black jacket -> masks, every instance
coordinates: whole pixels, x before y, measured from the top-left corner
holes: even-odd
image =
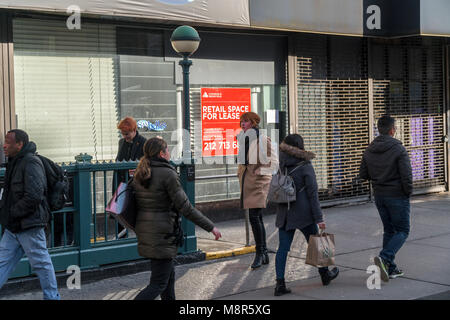
[[[127,143],[124,138],[119,139],[119,144],[118,153],[115,161],[136,161],[140,159],[144,154],[143,148],[146,141],[146,138],[141,135],[136,130],[136,135],[134,138],[132,143]],[[113,191],[115,191],[114,185],[118,184],[121,182],[126,182],[126,174],[127,170],[118,170],[117,179],[117,183],[114,176],[113,183]]]
[[[364,180],[371,180],[374,190],[374,194],[379,196],[408,197],[411,195],[413,189],[412,172],[410,160],[407,151],[400,141],[388,135],[380,135],[368,146],[363,155],[360,167],[360,178]]]
[[[35,227],[45,227],[49,221],[50,213],[45,196],[47,188],[47,183],[44,166],[41,161],[35,154],[36,150],[36,145],[32,142],[28,142],[14,158],[8,159],[8,163],[6,168],[4,190],[1,202],[0,219],[1,224],[14,234]]]
[[[292,171],[290,175],[293,179],[296,187],[297,195],[295,203],[291,203],[289,211],[287,204],[279,204],[277,210],[276,227],[285,229],[286,230],[301,229],[313,224],[317,224],[323,222],[323,215],[320,207],[320,203],[318,197],[318,186],[314,169],[310,161],[315,157],[314,153],[310,152],[282,143],[280,144],[280,170],[284,175],[286,167],[288,175]],[[302,165],[294,171],[293,171],[299,164]],[[304,186],[305,188],[301,191]]]
[[[177,218],[177,212],[210,233],[214,229],[214,224],[191,204],[181,185],[176,169],[165,160],[160,158],[151,160],[151,177],[142,185],[133,179],[132,183],[135,191],[137,208],[136,229],[135,227],[138,243],[138,251],[140,255],[147,258],[160,259],[170,259],[176,256],[178,248],[174,241],[174,237],[169,235],[173,233],[175,222]]]
[[[124,138],[119,139],[119,144],[118,153],[115,161],[133,161],[138,160],[142,157],[144,153],[143,148],[146,141],[146,138],[141,135],[136,130],[136,135],[134,138],[132,143],[127,143]]]

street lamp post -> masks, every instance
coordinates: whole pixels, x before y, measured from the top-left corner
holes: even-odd
[[[171,38],[171,43],[174,50],[184,58],[179,63],[183,71],[184,121],[184,128],[189,136],[183,139],[183,154],[182,156],[183,162],[180,167],[180,176],[182,185],[192,205],[195,205],[195,173],[190,144],[190,112],[189,83],[189,70],[193,62],[188,59],[198,48],[201,40],[196,30],[189,26],[184,25],[177,28],[173,31]],[[196,241],[194,224],[183,218],[182,225],[186,235],[186,239],[183,250],[186,253],[196,251],[197,247]]]
[[[178,63],[182,67],[183,73],[183,81],[184,103],[184,129],[190,132],[190,116],[189,118],[190,110],[189,87],[189,69],[192,64],[192,61],[188,59],[198,48],[201,40],[196,30],[189,26],[180,26],[173,31],[171,38],[171,44],[175,51],[184,58]],[[190,150],[190,146],[184,146],[184,151]]]

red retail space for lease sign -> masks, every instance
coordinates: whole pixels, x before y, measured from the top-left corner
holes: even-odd
[[[202,156],[209,156],[238,155],[238,149],[236,137],[240,130],[240,124],[239,120],[242,113],[251,111],[251,88],[201,88],[202,124]]]

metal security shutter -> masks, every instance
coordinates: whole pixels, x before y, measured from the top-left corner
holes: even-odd
[[[74,161],[74,156],[80,153],[87,153],[93,156],[95,160],[107,160],[116,158],[118,135],[116,127],[118,119],[117,112],[118,99],[117,95],[118,79],[115,28],[109,25],[83,23],[81,30],[67,30],[65,19],[57,20],[45,20],[16,18],[13,22],[15,85],[16,90],[15,94],[17,121],[17,126],[29,133],[31,140],[35,141],[40,153],[59,162]]]
[[[421,193],[445,190],[445,167],[444,144],[442,139],[445,134],[444,121],[444,96],[442,43],[440,39],[430,38],[413,38],[398,40],[371,40],[370,45],[371,66],[370,68],[373,79],[374,103],[374,136],[378,135],[376,127],[376,119],[386,113],[397,119],[397,131],[396,138],[402,141],[409,154],[413,171],[414,193]]]
[[[296,40],[298,99],[298,131],[305,141],[305,149],[315,153],[317,158],[312,161],[315,170],[319,187],[319,198],[328,202],[358,200],[369,199],[369,187],[367,183],[360,185],[353,185],[353,179],[358,175],[361,156],[369,140],[368,123],[368,82],[366,73],[367,65],[365,57],[366,43],[364,39],[354,38],[334,37],[318,35],[299,35]]]

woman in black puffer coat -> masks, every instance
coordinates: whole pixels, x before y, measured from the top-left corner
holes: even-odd
[[[289,210],[287,204],[279,204],[277,212],[276,225],[279,229],[279,246],[276,256],[276,281],[275,296],[290,293],[290,289],[286,288],[284,276],[287,257],[293,240],[296,228],[300,230],[308,242],[310,236],[318,234],[318,228],[325,229],[325,225],[318,197],[318,187],[315,174],[314,169],[310,161],[316,156],[312,153],[304,150],[303,138],[297,134],[291,134],[284,139],[280,146],[280,169],[283,174],[287,168],[287,173],[293,178],[297,192],[297,196],[295,204],[291,204]],[[318,269],[324,286],[328,285],[330,281],[337,277],[339,271],[336,266],[331,272],[326,266]]]
[[[178,250],[176,227],[178,215],[182,215],[206,231],[213,233],[217,241],[222,235],[211,221],[192,205],[182,187],[176,170],[170,163],[170,154],[167,143],[158,137],[147,140],[144,146],[144,154],[139,163],[132,184],[135,192],[137,212],[135,229],[138,245],[138,253],[143,257],[151,259],[151,275],[150,284],[136,296],[135,300],[154,300],[159,294],[162,300],[175,300],[175,276],[174,259]]]

